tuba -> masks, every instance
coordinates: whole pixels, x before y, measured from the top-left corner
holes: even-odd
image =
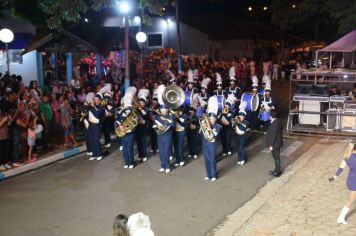
[[[165,90],[162,95],[162,99],[163,103],[171,109],[176,109],[180,107],[184,103],[185,99],[185,94],[183,90],[180,86],[176,85],[171,85],[167,87],[166,86]]]
[[[214,135],[209,122],[208,117],[205,113],[200,120],[199,118],[199,123],[205,139],[210,142],[212,142],[214,139]]]
[[[138,125],[138,120],[137,115],[134,109],[125,119],[120,125],[116,127],[115,132],[116,133],[118,137],[123,137],[127,133],[133,129]]]

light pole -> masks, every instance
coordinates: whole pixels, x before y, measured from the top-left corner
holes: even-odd
[[[125,82],[124,87],[125,85],[125,92],[130,85],[129,60],[129,19],[128,14],[130,10],[131,7],[130,6],[126,1],[122,1],[120,2],[119,3],[119,9],[121,13],[125,14],[124,21],[125,19]]]
[[[4,28],[5,29],[0,30],[0,42],[1,40],[4,44],[5,42],[6,49],[6,53],[7,61],[6,59],[7,67],[8,74],[10,74],[10,65],[9,56],[8,43],[12,42],[14,38],[14,35],[12,31],[8,29]]]
[[[136,39],[139,44],[140,42],[141,55],[140,55],[141,71],[141,81],[143,78],[143,44],[147,39],[147,34],[141,31],[136,34]]]

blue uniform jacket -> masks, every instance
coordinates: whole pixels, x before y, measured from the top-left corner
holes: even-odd
[[[101,124],[103,120],[104,114],[104,107],[101,105],[99,105],[94,107],[90,106],[88,111],[89,113],[89,122],[95,124]]]
[[[172,127],[175,127],[175,117],[169,114],[165,116],[164,117],[168,120],[162,120],[161,117],[163,115],[159,115],[159,114],[155,116],[153,125],[152,127],[156,129],[158,125],[162,125],[167,126],[170,128],[164,133],[160,135],[171,134],[172,132]]]

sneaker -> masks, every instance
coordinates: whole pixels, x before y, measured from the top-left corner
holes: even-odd
[[[179,164],[180,166],[184,166],[185,162],[180,162]]]
[[[123,150],[123,146],[120,146],[119,149],[121,152]]]
[[[224,157],[228,155],[225,153],[223,153],[222,156],[224,156]]]
[[[170,169],[166,169],[165,171],[166,173],[170,173],[171,170]]]
[[[188,157],[189,158],[191,158],[193,156],[189,154]]]
[[[89,156],[90,156],[90,152],[87,152],[86,155]]]
[[[241,161],[240,164],[241,166],[245,164],[245,161]]]
[[[124,167],[126,170],[129,166],[128,165],[124,165]]]
[[[97,158],[95,157],[90,157],[89,160],[91,161]]]
[[[4,165],[0,165],[0,171],[5,171],[7,169]]]
[[[17,162],[13,163],[13,166],[18,167],[20,167],[24,165],[24,164],[20,162]]]
[[[216,179],[214,176],[212,179],[211,177],[211,181],[214,181],[212,182],[216,181]]]
[[[163,168],[161,168],[157,171],[160,172],[164,172],[166,170]]]
[[[106,148],[110,148],[111,147],[111,143],[109,143],[105,145]]]
[[[89,152],[89,156],[92,156],[94,154],[91,152]]]
[[[170,161],[173,160],[173,156],[170,156],[169,159]]]
[[[240,165],[242,163],[239,161],[238,160],[237,165]]]
[[[194,159],[198,159],[196,158],[199,156],[195,155],[193,157]]]
[[[179,166],[179,163],[175,163],[174,166],[177,167]]]
[[[102,156],[98,156],[100,157],[97,157],[97,161],[98,161],[102,160]]]
[[[151,148],[150,153],[156,152],[152,149]]]
[[[134,168],[134,165],[131,165],[127,168],[132,169]]]
[[[230,157],[232,154],[232,152],[230,151],[227,153]]]
[[[5,168],[10,169],[12,168],[12,165],[7,163],[3,166],[5,166]]]
[[[149,158],[145,157],[141,160],[144,162],[146,162],[148,159]]]
[[[210,178],[209,177],[205,177],[204,180],[209,180]]]

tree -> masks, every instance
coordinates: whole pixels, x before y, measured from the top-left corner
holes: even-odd
[[[327,8],[330,15],[333,19],[337,21],[339,27],[338,29],[338,33],[340,34],[344,34],[356,28],[356,1],[350,0],[327,0],[326,5]]]
[[[9,10],[12,15],[28,20],[36,25],[45,25],[51,29],[57,29],[67,23],[77,23],[88,10],[98,11],[103,7],[117,7],[117,0],[30,0],[32,1],[24,0],[2,0],[0,4],[0,17],[5,9]],[[172,0],[138,0],[131,2],[135,2],[137,7],[141,8],[143,12],[147,11],[147,15],[144,15],[144,19],[148,20],[148,14],[161,15],[163,7],[170,3]]]

